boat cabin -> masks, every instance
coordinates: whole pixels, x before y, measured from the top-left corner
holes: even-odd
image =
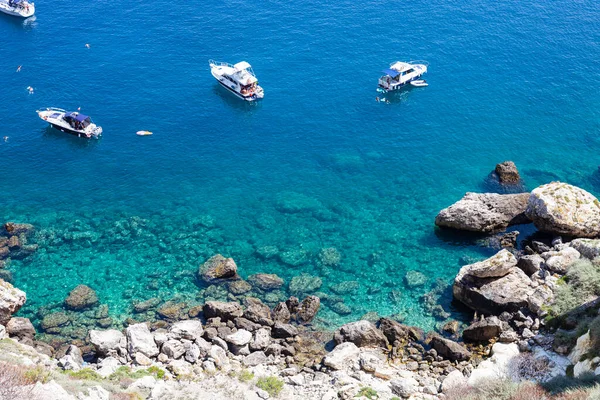
[[[83,130],[88,127],[91,123],[91,119],[89,116],[85,115],[75,112],[71,112],[65,114],[63,118],[73,129],[79,130]]]

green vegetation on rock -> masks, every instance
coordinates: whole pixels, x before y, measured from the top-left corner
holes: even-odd
[[[279,395],[283,388],[284,382],[280,379],[274,376],[270,376],[268,377],[262,377],[257,380],[256,385],[259,388],[266,391],[269,395],[274,397]]]

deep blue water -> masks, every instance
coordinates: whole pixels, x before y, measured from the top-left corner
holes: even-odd
[[[187,299],[191,303],[206,299],[195,277],[199,263],[217,252],[235,258],[243,277],[256,272],[275,272],[287,280],[304,273],[322,277],[321,292],[332,295],[330,286],[349,280],[359,281],[357,293],[340,295],[352,313],[341,316],[326,302],[319,316],[335,325],[375,310],[382,315],[403,313],[407,322],[431,329],[436,322],[419,298],[440,279],[450,284],[465,257],[480,258],[492,252],[470,241],[439,234],[432,223],[437,212],[469,191],[486,191],[484,180],[496,163],[509,159],[518,165],[528,189],[557,178],[600,194],[597,151],[600,116],[600,7],[594,0],[541,2],[509,0],[493,3],[479,0],[394,2],[314,1],[276,2],[218,1],[190,2],[150,1],[39,2],[35,20],[24,21],[0,14],[0,134],[10,139],[0,144],[1,219],[31,222],[37,226],[40,249],[32,258],[11,263],[15,285],[27,291],[29,301],[21,314],[32,317],[40,305],[57,305],[79,282],[92,286],[117,320],[130,313],[132,300],[154,297]],[[250,61],[266,93],[259,104],[245,104],[220,88],[210,75],[207,60],[211,58],[229,62]],[[427,88],[414,88],[390,97],[391,104],[376,103],[376,83],[381,70],[395,60],[425,59],[430,63]],[[105,129],[98,142],[68,137],[45,126],[34,110],[49,106],[83,110]],[[323,267],[318,253],[333,246],[341,255],[339,266]],[[421,271],[429,278],[424,286],[408,288],[403,277],[409,270]],[[275,246],[279,255],[267,260],[257,254],[265,246]],[[447,289],[439,300],[447,311],[453,311]],[[293,267],[281,260],[291,255],[302,262]],[[150,138],[134,135],[141,129],[155,132]]]

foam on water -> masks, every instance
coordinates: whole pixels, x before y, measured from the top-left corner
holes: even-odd
[[[510,1],[497,4],[473,0],[457,5],[442,1],[417,1],[406,14],[395,5],[377,2],[363,5],[344,0],[331,5],[313,1],[251,3],[236,1],[173,4],[162,0],[150,2],[39,3],[35,22],[0,17],[0,131],[10,139],[0,145],[3,196],[0,218],[35,223],[40,250],[28,259],[11,263],[15,284],[27,292],[29,301],[21,313],[38,321],[40,306],[56,307],[76,284],[90,284],[118,321],[131,313],[132,300],[181,298],[191,304],[226,294],[203,286],[196,280],[197,265],[216,253],[234,257],[244,277],[257,272],[277,273],[289,283],[294,276],[306,274],[321,277],[322,323],[332,327],[374,310],[381,315],[403,314],[406,322],[430,329],[448,315],[431,308],[435,301],[454,314],[448,287],[461,264],[492,254],[469,239],[439,233],[432,224],[436,213],[469,191],[486,190],[484,180],[496,163],[510,158],[519,166],[528,189],[557,178],[599,193],[596,153],[599,109],[600,11],[594,1],[541,3]],[[252,64],[267,95],[259,104],[242,103],[221,89],[208,73],[208,58],[234,62],[246,59]],[[389,97],[391,104],[377,103],[375,87],[381,69],[397,60],[428,59],[428,88],[413,88]],[[79,140],[49,129],[34,115],[37,107],[81,108],[105,129],[100,141]],[[410,287],[405,278],[407,271],[420,271],[428,278],[423,285]],[[335,285],[356,280],[359,287],[346,293]],[[287,290],[268,295],[271,303],[290,294]],[[339,262],[327,264],[322,256],[339,253]],[[151,137],[135,136],[139,129],[154,131]],[[439,290],[425,300],[420,297],[438,286]],[[35,87],[32,96],[24,88]]]

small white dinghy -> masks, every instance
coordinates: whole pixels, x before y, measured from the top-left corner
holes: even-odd
[[[411,85],[417,87],[424,87],[428,86],[428,83],[424,80],[414,80],[410,82]]]
[[[35,12],[35,6],[33,2],[29,2],[26,0],[0,0],[0,12],[11,15],[19,17],[27,18],[32,16]]]

